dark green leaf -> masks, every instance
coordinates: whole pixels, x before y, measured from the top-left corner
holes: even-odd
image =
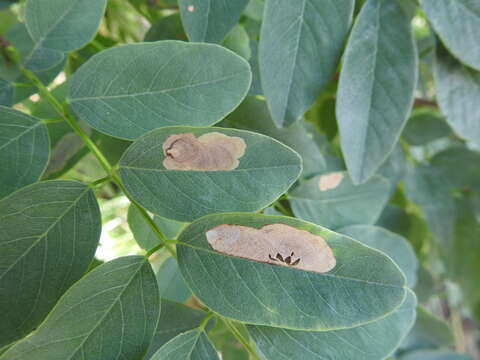
[[[242,57],[248,61],[251,56],[250,41],[248,34],[243,26],[239,25],[235,25],[224,40],[222,44],[225,47],[231,50]]]
[[[480,70],[480,50],[478,46],[478,40],[480,37],[480,3],[476,0],[445,0],[441,1],[433,0],[422,0],[421,4],[426,14],[428,19],[432,24],[436,33],[438,34],[448,49],[458,58],[467,65]]]
[[[27,338],[21,341],[8,350],[0,359],[5,360],[29,360],[92,359],[112,360],[121,358],[135,360],[142,359],[153,336],[160,309],[160,303],[154,275],[150,265],[144,257],[138,256],[121,257],[99,266],[90,272],[67,291],[54,308],[42,325]]]
[[[341,229],[337,231],[361,242],[366,245],[383,252],[392,258],[406,276],[408,286],[412,288],[414,287],[417,279],[417,273],[419,264],[413,248],[406,239],[383,228],[371,225],[352,225]]]
[[[179,0],[179,6],[183,24],[191,42],[199,42],[220,43],[239,20],[240,16],[247,4],[249,0],[237,0],[230,2],[223,0]]]
[[[50,146],[47,128],[43,122],[38,119],[16,110],[2,106],[0,106],[0,162],[1,166],[0,177],[0,199],[17,189],[37,181],[45,170],[50,156]]]
[[[215,128],[169,127],[153,131],[138,139],[127,151],[120,162],[120,174],[130,194],[141,204],[150,211],[164,217],[181,221],[191,221],[204,215],[218,212],[241,211],[256,211],[269,205],[289,188],[298,177],[301,171],[301,161],[297,153],[273,139],[260,134],[239,130]],[[245,154],[238,158],[239,166],[228,171],[167,170],[163,164],[165,157],[162,146],[171,135],[180,134],[193,134],[196,138],[208,133],[217,133],[243,140],[246,145]]]
[[[220,359],[215,349],[205,333],[205,332],[195,329],[186,332],[177,336],[162,347],[151,357],[151,360],[218,360]]]
[[[461,64],[442,48],[438,46],[436,59],[435,78],[438,102],[442,111],[445,115],[448,123],[459,136],[478,145],[480,144],[480,113],[478,100],[480,96],[480,73]],[[464,36],[459,36],[458,39],[464,38]],[[464,0],[458,0],[461,4]]]
[[[346,172],[337,172],[315,177],[301,184],[289,193],[290,203],[295,216],[328,228],[335,229],[354,224],[374,224],[378,219],[388,200],[391,186],[384,178],[376,175],[362,185],[354,185]],[[339,183],[335,182],[335,178],[339,179]]]
[[[242,100],[250,87],[251,75],[248,63],[240,57],[220,46],[209,44],[193,44],[180,41],[163,41],[159,42],[130,44],[106,50],[92,57],[73,76],[70,91],[70,101],[73,109],[79,117],[98,130],[113,136],[128,139],[134,139],[155,128],[176,125],[188,125],[205,126],[214,124],[234,109]]]
[[[0,346],[25,336],[41,322],[65,291],[82,276],[89,266],[97,247],[101,229],[101,222],[99,208],[93,193],[86,185],[71,181],[50,181],[33,184],[19,190],[0,201],[0,288],[5,296],[0,296],[0,311],[3,315],[0,324]]]
[[[144,41],[149,42],[153,41],[166,40],[181,40],[186,41],[187,37],[183,29],[180,14],[175,12],[174,14],[164,17],[154,23],[148,31],[145,36]]]
[[[399,206],[387,204],[380,216],[376,224],[377,225],[387,229],[402,236],[407,237],[409,233],[411,226],[411,220],[409,216],[404,209]]]
[[[445,120],[437,111],[429,110],[422,110],[414,113],[409,120],[402,135],[409,144],[417,146],[425,145],[428,143],[440,138],[449,136],[451,133],[450,127],[446,124]]]
[[[417,76],[417,54],[409,18],[404,13],[397,1],[369,0],[363,7],[357,19],[348,42],[341,73],[337,98],[337,112],[342,148],[348,169],[355,184],[363,183],[375,172],[394,148],[406,122],[412,107]]]
[[[207,216],[189,225],[179,237],[178,254],[179,265],[185,279],[196,296],[208,307],[223,316],[247,323],[301,330],[332,330],[360,325],[382,317],[396,309],[403,302],[405,295],[405,278],[399,269],[387,256],[352,239],[294,218],[270,216],[255,214],[227,214]],[[205,232],[221,224],[242,225],[257,229],[270,224],[285,224],[323,237],[331,248],[336,259],[336,266],[328,273],[319,273],[227,255],[214,251],[206,239]]]
[[[174,258],[170,257],[163,262],[156,275],[159,289],[160,296],[163,298],[181,303],[184,302],[192,296],[190,289],[187,286],[180,272],[177,261]]]
[[[13,103],[14,88],[12,84],[11,84],[7,81],[0,79],[0,105],[9,106],[11,106]]]
[[[29,32],[37,46],[66,52],[79,49],[92,40],[97,31],[104,13],[106,5],[106,0],[27,0],[25,10],[25,21]]]
[[[191,308],[185,305],[168,300],[162,298],[162,309],[159,321],[153,338],[148,352],[144,359],[151,359],[151,356],[160,348],[169,341],[178,335],[185,332],[199,327],[202,321],[207,314],[203,311]]]
[[[143,217],[138,209],[134,204],[129,207],[127,219],[129,227],[133,234],[135,239],[139,245],[139,246],[148,251],[149,250],[160,244],[160,240],[157,235],[151,228]],[[154,215],[153,220],[155,223],[169,239],[176,238],[181,230],[186,224],[172,220],[167,219]]]
[[[314,332],[296,331],[260,326],[248,326],[248,330],[256,343],[258,351],[263,354],[265,360],[294,359],[300,356],[304,360],[332,359],[351,360],[383,360],[394,351],[414,323],[416,301],[415,296],[410,290],[404,302],[396,311],[384,318],[368,324],[348,329],[332,331]]]
[[[351,23],[354,6],[354,0],[303,0],[299,1],[281,0],[267,0],[265,10],[259,47],[259,58],[262,86],[265,93],[274,122],[279,127],[288,126],[303,116],[332,76],[336,68]]]

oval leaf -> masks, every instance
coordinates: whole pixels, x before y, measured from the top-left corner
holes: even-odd
[[[415,286],[418,268],[418,261],[414,251],[411,245],[405,238],[380,227],[371,225],[353,225],[337,230],[343,234],[349,236],[361,242],[366,245],[383,252],[392,258],[404,273],[406,277],[408,286],[412,288]]]
[[[161,216],[182,221],[191,221],[207,214],[234,211],[255,211],[267,206],[287,190],[298,177],[301,171],[301,160],[295,152],[273,139],[259,134],[240,130],[217,128],[170,127],[152,131],[136,141],[126,152],[120,162],[120,174],[125,185],[131,195],[147,209]],[[196,147],[203,137],[219,134],[227,139],[226,147],[232,142],[243,144],[244,154],[238,157],[236,161],[228,164],[238,166],[228,171],[194,170],[169,170],[163,165],[171,159],[165,156],[164,148],[171,137],[179,134]],[[227,152],[220,146],[218,151],[211,147],[201,153],[200,159],[209,160],[204,165],[211,165],[218,160],[219,162],[233,160],[233,153]]]
[[[130,44],[106,50],[94,56],[77,70],[73,77],[70,89],[70,101],[73,109],[79,117],[101,132],[121,138],[134,139],[155,128],[176,125],[188,125],[209,126],[220,120],[237,106],[245,96],[250,86],[251,74],[248,62],[231,51],[217,45],[209,44],[191,44],[180,41],[162,41],[158,42]]]
[[[354,7],[354,0],[303,0],[299,1],[281,0],[267,0],[264,15],[259,46],[259,61],[262,86],[269,105],[273,120],[278,127],[287,126],[299,119],[306,112],[325,85],[330,80],[337,65],[351,23]]]
[[[21,341],[8,350],[0,359],[5,360],[25,360],[30,359],[41,360],[64,359],[93,359],[112,360],[121,358],[128,359],[142,359],[153,336],[160,309],[159,297],[154,274],[148,261],[143,256],[131,256],[119,258],[99,266],[93,270],[68,290],[55,307],[42,325],[27,338]]]
[[[480,73],[465,66],[460,63],[443,49],[439,48],[437,51],[435,73],[434,72],[437,91],[437,96],[439,105],[449,124],[459,136],[480,146],[480,109],[478,100],[480,97]]]
[[[415,318],[416,297],[410,290],[403,304],[395,311],[386,317],[374,322],[354,328],[334,331],[314,332],[297,331],[260,326],[251,326],[247,327],[260,352],[264,355],[264,360],[294,359],[300,355],[303,360],[333,359],[352,360],[382,360],[388,357],[394,351],[413,325]]]
[[[422,0],[421,4],[428,19],[446,47],[459,59],[470,67],[480,70],[480,49],[478,46],[478,40],[480,37],[480,3],[476,0],[446,0],[442,1],[432,0]]]
[[[97,31],[106,8],[106,0],[28,0],[26,4],[25,13],[25,22],[31,36],[35,43],[40,44],[42,47],[66,52],[75,50],[80,48],[92,40]]]
[[[179,6],[183,24],[191,42],[197,42],[220,43],[234,26],[238,21],[249,0],[238,0],[227,2],[223,0],[179,0]]]
[[[3,315],[0,324],[0,346],[26,335],[39,324],[66,290],[83,275],[90,263],[97,247],[101,229],[101,222],[99,208],[93,193],[86,185],[71,181],[48,181],[31,185],[21,189],[0,201],[0,288],[5,296],[0,296],[0,311]]]
[[[177,260],[172,257],[168,257],[161,265],[156,275],[159,289],[160,297],[181,303],[182,303],[188,300],[192,295],[183,278],[180,273]]]
[[[356,326],[382,317],[394,310],[403,302],[405,294],[405,278],[396,265],[385,255],[358,242],[320,227],[292,218],[251,214],[227,214],[207,216],[193,223],[179,236],[178,255],[180,269],[185,279],[196,296],[213,311],[230,318],[246,323],[302,330],[331,330]],[[271,224],[303,230],[303,234],[322,237],[331,249],[337,265],[330,272],[322,273],[301,270],[292,265],[276,265],[267,258],[263,261],[255,261],[245,257],[230,256],[213,250],[206,238],[206,232],[224,224],[242,225],[254,229],[258,229]],[[301,262],[301,252],[308,253],[303,242],[298,244],[297,255],[292,256],[294,261],[298,255]],[[274,255],[278,252],[285,257],[292,249],[287,250],[271,249]],[[260,247],[264,242],[257,240]],[[306,264],[300,263],[297,267]]]
[[[417,76],[417,54],[409,18],[396,1],[369,0],[363,7],[356,21],[346,48],[343,67],[340,76],[336,108],[342,147],[348,169],[355,184],[363,183],[375,172],[394,148],[409,115],[413,102]]]
[[[45,170],[49,159],[50,151],[50,143],[46,125],[40,120],[19,111],[6,107],[0,106],[0,162],[1,166],[0,179],[0,198],[1,198],[17,189],[30,184],[38,180]]]
[[[315,177],[303,183],[288,194],[290,203],[295,216],[328,228],[335,229],[354,224],[374,224],[378,219],[389,198],[390,183],[380,176],[375,176],[367,182],[361,185],[354,185],[346,172],[334,172]]]
[[[177,336],[162,347],[151,357],[151,360],[219,360],[218,354],[210,341],[204,331],[200,331],[196,329],[184,333]]]

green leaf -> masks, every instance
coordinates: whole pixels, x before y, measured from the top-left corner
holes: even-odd
[[[399,269],[386,255],[349,238],[320,227],[293,218],[235,213],[222,215],[210,215],[191,224],[181,234],[177,245],[179,266],[185,279],[196,296],[214,312],[241,322],[300,330],[313,330],[324,331],[357,326],[377,319],[386,315],[395,309],[403,302],[405,295],[405,278]],[[246,226],[257,229],[269,224],[285,224],[323,237],[328,243],[336,259],[336,266],[329,273],[319,273],[227,255],[214,251],[207,241],[205,232],[221,224],[232,224]]]
[[[409,291],[405,300],[399,308],[384,318],[368,324],[348,329],[332,331],[316,332],[295,331],[261,326],[251,326],[247,327],[257,346],[257,350],[262,353],[265,360],[294,359],[300,355],[303,360],[333,359],[352,360],[382,360],[389,356],[394,351],[413,325],[415,318],[415,311],[416,301],[414,293]]]
[[[240,16],[247,4],[249,0],[238,0],[231,2],[227,2],[223,0],[179,0],[179,6],[183,24],[191,42],[199,42],[220,43],[239,20]]]
[[[402,131],[411,110],[417,78],[417,53],[409,19],[396,1],[369,0],[363,7],[356,21],[349,39],[344,57],[343,66],[340,76],[336,110],[341,138],[341,143],[348,170],[356,184],[365,182],[378,168],[392,151]]]
[[[480,50],[478,47],[478,40],[480,37],[480,3],[475,0],[446,0],[442,1],[430,0],[422,0],[421,4],[429,21],[431,22],[435,31],[440,37],[445,46],[459,59],[470,67],[480,70]]]
[[[11,84],[7,81],[0,79],[0,105],[7,106],[11,106],[13,103],[14,88],[12,84]]]
[[[335,229],[354,224],[374,224],[378,219],[388,200],[391,186],[387,180],[382,177],[376,175],[364,184],[358,185],[354,185],[346,172],[337,172],[315,177],[302,183],[289,193],[289,198],[292,209],[295,215],[300,218],[328,228]],[[341,179],[337,186],[329,189],[321,190],[320,185],[324,181],[328,183],[328,179],[333,176],[337,176]]]
[[[401,145],[397,143],[394,149],[387,158],[377,171],[376,173],[389,181],[391,185],[391,194],[394,193],[398,183],[406,176],[407,172],[407,163],[404,151]]]
[[[163,40],[181,40],[186,41],[187,37],[183,29],[180,14],[175,12],[174,14],[163,17],[154,23],[148,31],[145,36],[144,41],[149,42]]]
[[[76,71],[72,79],[69,100],[74,111],[95,129],[113,136],[128,139],[134,139],[153,129],[166,126],[184,125],[208,126],[217,122],[234,109],[245,96],[250,86],[251,74],[248,63],[243,59],[225,48],[210,44],[194,44],[177,41],[163,41],[124,45],[103,51],[90,59]]]
[[[415,112],[409,120],[404,130],[402,135],[410,145],[419,146],[425,145],[437,139],[449,136],[451,134],[451,130],[445,121],[445,120],[436,110],[421,110]]]
[[[153,338],[145,359],[150,359],[154,353],[166,343],[180,334],[199,327],[201,323],[207,314],[204,311],[196,309],[168,300],[162,298],[162,309],[159,321]]]
[[[408,238],[411,226],[412,226],[410,217],[402,207],[395,205],[391,204],[387,204],[384,209],[377,222],[376,225],[380,226],[400,235]]]
[[[409,351],[421,349],[427,349],[443,347],[449,347],[454,345],[454,336],[452,330],[445,321],[434,315],[422,307],[418,307],[417,312],[417,318],[414,326],[401,346],[402,351]]]
[[[190,289],[187,286],[180,272],[177,261],[173,258],[169,257],[161,265],[156,275],[159,289],[160,296],[166,299],[183,303],[192,296]]]
[[[41,322],[65,291],[85,273],[97,248],[101,230],[100,212],[93,192],[85,185],[77,182],[60,180],[36,183],[18,190],[0,201],[0,288],[3,294],[9,294],[0,298],[0,311],[3,315],[0,324],[0,347],[26,335]]]
[[[247,32],[243,26],[237,24],[228,34],[224,40],[222,45],[231,50],[242,57],[248,61],[251,58],[250,40]]]
[[[336,165],[336,161],[326,140],[317,138],[317,130],[310,124],[303,120],[299,121],[287,128],[280,129],[276,127],[270,115],[265,101],[249,95],[242,103],[221,125],[258,132],[265,135],[272,137],[290,147],[297,152],[302,157],[303,163],[303,168],[302,177],[309,177],[333,170],[340,170]]]
[[[0,179],[0,198],[1,198],[22,187],[33,183],[38,180],[46,168],[50,154],[50,144],[47,129],[44,123],[38,119],[16,110],[4,106],[0,106],[0,162],[1,166]]]
[[[142,216],[136,205],[130,205],[128,211],[127,219],[129,227],[133,234],[135,239],[141,248],[148,250],[160,245],[160,240],[157,235]],[[182,229],[187,224],[167,219],[155,215],[153,218],[154,223],[158,226],[167,237],[168,239],[175,239]]]
[[[417,279],[417,273],[419,265],[417,258],[413,249],[409,242],[403,237],[377,226],[369,225],[352,225],[347,227],[341,228],[338,232],[351,237],[356,240],[361,242],[366,245],[383,252],[392,258],[406,276],[408,286],[412,288],[414,287]]]
[[[439,242],[441,251],[445,254],[448,255],[452,249],[456,212],[454,199],[450,190],[450,184],[442,170],[436,167],[427,165],[420,165],[411,170],[406,179],[406,188],[408,198],[420,206],[424,213],[428,224],[435,237]]]
[[[67,52],[79,49],[92,40],[97,31],[105,11],[106,4],[106,0],[84,0],[80,1],[72,0],[27,0],[25,10],[25,20],[27,28],[35,43],[44,48],[52,49]]]
[[[266,2],[259,47],[259,58],[262,86],[270,108],[275,124],[279,127],[288,126],[303,116],[332,76],[337,66],[352,19],[354,4],[354,0],[303,0],[299,1],[277,0],[267,0]]]
[[[463,355],[448,351],[434,350],[426,350],[422,351],[419,351],[408,353],[400,357],[400,360],[474,360],[468,355]]]
[[[193,329],[177,336],[162,347],[151,357],[151,360],[220,360],[218,354],[210,341],[204,331]]]
[[[480,96],[480,73],[469,68],[463,65],[445,51],[445,49],[438,47],[437,52],[435,72],[435,79],[437,90],[437,97],[439,105],[448,123],[459,136],[480,146],[480,116],[478,100]],[[457,36],[458,40],[464,38],[464,36]]]
[[[112,360],[121,358],[136,360],[142,359],[153,336],[160,309],[160,304],[154,274],[148,261],[143,256],[130,256],[119,258],[99,266],[90,272],[67,291],[54,308],[42,325],[27,338],[16,344],[0,357],[1,360],[25,360],[30,359],[41,360],[64,359],[92,359]]]
[[[129,193],[144,207],[155,214],[180,221],[191,221],[204,215],[218,212],[241,211],[255,211],[266,207],[286,191],[298,177],[301,171],[301,160],[294,151],[273,139],[259,134],[240,130],[217,128],[169,127],[155,130],[138,139],[126,152],[120,162],[120,174]],[[245,154],[238,159],[239,166],[229,171],[200,171],[168,170],[163,166],[164,156],[162,146],[172,134],[193,134],[196,138],[208,133],[218,133],[242,139],[246,145]]]

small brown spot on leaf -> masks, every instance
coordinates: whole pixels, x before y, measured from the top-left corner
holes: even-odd
[[[201,135],[197,140],[194,134],[190,133],[177,134],[169,136],[163,145],[163,149],[165,157],[163,164],[166,169],[174,170],[214,171],[225,171],[232,170],[238,167],[240,158],[245,154],[246,144],[243,138],[228,136],[218,132],[212,132]]]
[[[207,240],[214,250],[224,254],[277,265],[281,265],[303,270],[324,273],[333,269],[336,264],[336,260],[331,249],[321,236],[284,224],[277,223],[264,226],[260,229],[244,226],[223,224],[206,231]]]
[[[345,175],[341,172],[334,172],[329,174],[323,175],[321,176],[319,182],[319,187],[321,191],[325,191],[334,189],[338,186],[339,186],[342,181]]]

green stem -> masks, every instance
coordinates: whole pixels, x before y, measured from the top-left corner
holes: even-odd
[[[119,176],[101,151],[97,146],[83,130],[78,123],[73,117],[50,92],[46,86],[41,82],[35,74],[27,69],[20,67],[23,73],[39,90],[41,95],[47,99],[55,109],[64,119],[81,139],[97,159],[105,171],[118,186],[134,206],[136,206],[146,221],[165,246],[172,256],[176,257],[176,253],[169,240],[153,221],[145,209],[132,198],[128,193]]]
[[[274,206],[275,207],[277,207],[280,211],[281,212],[286,216],[289,216],[289,212],[287,208],[282,204],[281,203],[280,201],[277,201]]]
[[[205,328],[210,320],[214,315],[213,312],[209,312],[204,318],[200,324],[198,328],[198,329],[200,332],[204,331]]]
[[[221,318],[229,330],[244,347],[250,355],[253,360],[260,360],[260,359],[255,350],[250,344],[250,343],[241,333],[235,326],[232,321],[226,318],[222,317]]]
[[[104,183],[110,180],[111,179],[110,176],[106,176],[102,178],[101,178],[90,183],[89,186],[95,188],[95,187]]]
[[[450,307],[451,315],[451,322],[455,338],[455,343],[456,351],[460,353],[466,353],[466,348],[465,333],[464,333],[462,317],[459,310],[455,307]]]

